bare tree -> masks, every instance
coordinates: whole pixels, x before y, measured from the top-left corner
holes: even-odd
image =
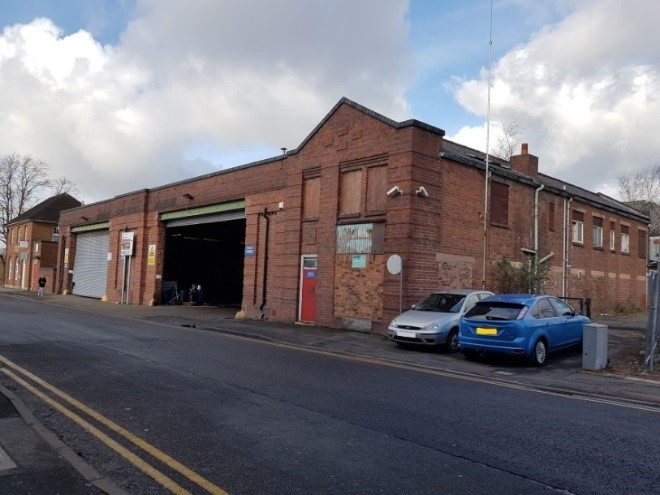
[[[37,199],[39,191],[51,187],[51,182],[48,177],[48,168],[47,164],[28,155],[10,154],[0,157],[0,244],[6,245],[7,223],[34,205]]]
[[[522,131],[517,123],[505,123],[501,125],[502,135],[498,139],[495,147],[494,154],[502,159],[509,160],[512,155],[516,152],[521,143]]]
[[[634,174],[618,177],[618,193],[620,198],[623,202],[642,201],[660,203],[660,165],[655,165]]]
[[[77,188],[76,188],[74,183],[67,178],[63,176],[49,182],[52,189],[55,196],[63,193],[68,193],[72,195],[78,194]]]

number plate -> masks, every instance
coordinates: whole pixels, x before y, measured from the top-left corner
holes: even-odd
[[[492,335],[497,335],[497,329],[495,328],[488,328],[478,327],[475,332],[479,335],[489,335],[494,336]]]
[[[397,336],[401,337],[410,338],[416,338],[416,333],[413,331],[397,330]]]

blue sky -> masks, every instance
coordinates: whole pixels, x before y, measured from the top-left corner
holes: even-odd
[[[277,155],[280,147],[295,148],[343,95],[398,121],[413,117],[446,130],[448,138],[482,150],[485,146],[488,47],[491,4],[490,0],[238,0],[218,2],[207,0],[0,0],[0,126],[0,155],[14,152],[32,155],[49,163],[54,176],[69,176],[87,202]],[[496,146],[503,125],[515,123],[532,153],[540,157],[540,171],[590,189],[614,194],[617,177],[655,164],[658,152],[653,131],[660,114],[657,94],[660,65],[656,47],[660,39],[652,20],[660,10],[653,0],[622,2],[615,0],[494,0],[492,32],[491,146]]]

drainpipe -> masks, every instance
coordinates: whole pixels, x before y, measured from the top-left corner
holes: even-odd
[[[539,194],[546,186],[542,185],[535,190],[535,199],[534,210],[535,208],[534,217],[535,215],[534,222],[534,249],[538,260],[539,244]]]
[[[58,294],[63,293],[63,284],[65,273],[64,260],[64,256],[66,247],[66,243],[67,239],[66,236],[62,236],[61,243],[61,256],[59,265],[60,269],[59,268],[58,285]],[[68,271],[68,267],[67,268]]]
[[[267,302],[267,285],[268,263],[269,229],[270,215],[273,213],[269,213],[267,207],[264,207],[263,212],[260,212],[259,215],[264,217],[266,222],[265,229],[264,263],[263,269],[264,269],[263,279],[262,294],[262,303],[260,306],[260,310],[261,314],[260,319],[264,318],[263,310]]]
[[[544,189],[545,185],[541,185],[535,190],[534,205],[534,252],[535,250],[534,259],[534,284],[533,282],[534,289],[537,289],[538,280],[539,260],[539,193]],[[530,260],[531,263],[531,257]]]
[[[569,265],[569,259],[568,248],[569,244],[568,239],[568,221],[570,213],[570,204],[573,199],[571,198],[564,198],[564,205],[563,238],[563,251],[562,255],[563,259],[562,270],[562,297],[566,297],[567,289],[567,269]]]

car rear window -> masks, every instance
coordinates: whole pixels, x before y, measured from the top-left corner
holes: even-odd
[[[464,295],[457,294],[435,293],[430,295],[414,306],[414,309],[420,311],[447,312],[455,313],[459,312],[463,301],[465,297]]]
[[[467,318],[479,320],[517,320],[526,306],[521,304],[500,302],[485,302],[481,301],[466,313],[465,317]]]

